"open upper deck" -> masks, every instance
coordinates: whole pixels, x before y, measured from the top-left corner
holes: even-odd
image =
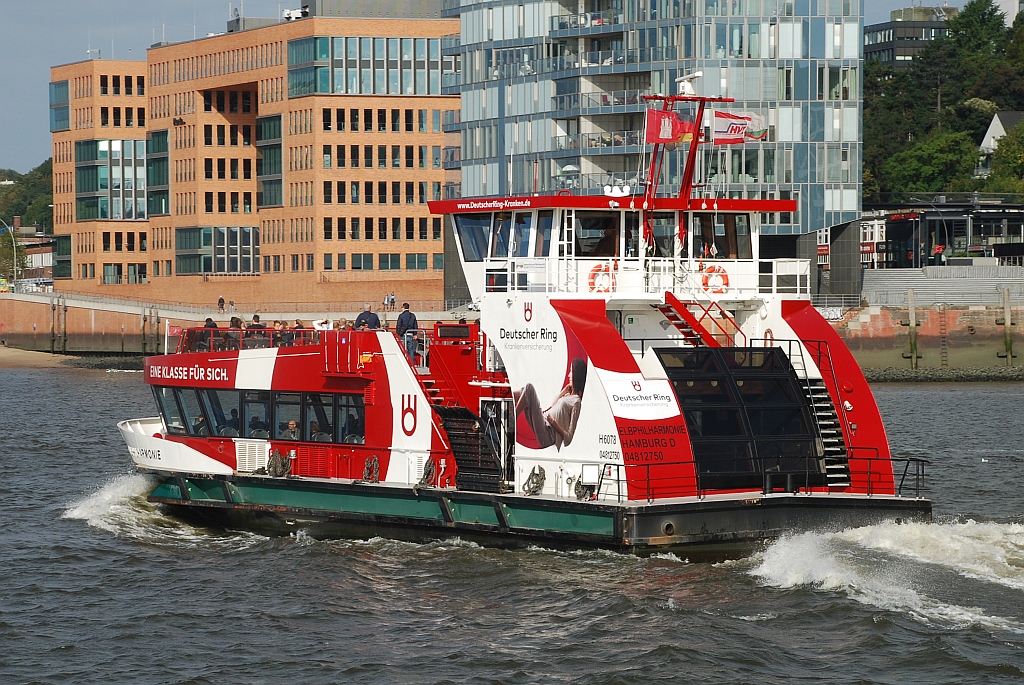
[[[469,286],[475,300],[490,292],[529,291],[559,293],[593,294],[613,300],[659,300],[667,290],[685,299],[700,301],[750,300],[776,295],[794,298],[810,296],[810,260],[760,258],[760,214],[796,211],[794,200],[692,199],[658,198],[656,209],[645,209],[643,196],[584,196],[560,195],[454,200],[430,203],[432,212],[452,215],[455,238]]]

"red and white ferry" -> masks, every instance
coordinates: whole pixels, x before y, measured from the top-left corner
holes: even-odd
[[[438,324],[421,336],[411,361],[402,342],[389,331],[302,331],[285,338],[200,328],[183,331],[175,353],[146,359],[145,379],[153,388],[160,415],[118,424],[138,470],[157,478],[149,500],[212,524],[282,533],[305,529],[313,536],[386,536],[416,540],[455,537],[496,545],[591,546],[643,553],[661,550],[730,554],[792,529],[848,527],[886,520],[931,518],[931,502],[922,497],[923,461],[893,459],[873,393],[844,342],[810,304],[811,264],[806,260],[762,258],[759,247],[761,213],[796,211],[793,201],[690,197],[699,136],[691,136],[682,192],[677,198],[656,197],[663,145],[656,142],[646,185],[641,189],[607,189],[606,195],[559,194],[433,202],[432,211],[450,216],[467,281],[479,308],[479,322]],[[730,100],[683,95],[659,98],[662,117],[681,101],[695,107],[701,122],[706,104]]]

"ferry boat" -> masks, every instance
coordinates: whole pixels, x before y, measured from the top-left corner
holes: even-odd
[[[118,424],[138,471],[156,478],[148,500],[212,525],[284,534],[303,529],[315,537],[389,537],[416,541],[455,537],[488,545],[604,548],[642,554],[663,551],[727,557],[792,530],[837,529],[889,520],[929,520],[932,503],[923,496],[924,461],[894,458],[871,390],[848,348],[810,302],[811,265],[807,260],[769,258],[760,251],[761,214],[796,211],[794,201],[693,197],[694,160],[704,137],[675,113],[679,102],[697,112],[692,121],[703,122],[706,105],[732,101],[689,93],[654,97],[653,118],[676,128],[667,138],[654,133],[650,168],[642,188],[607,188],[601,196],[574,193],[433,201],[432,212],[448,215],[480,321],[436,323],[416,337],[411,359],[406,342],[387,330],[289,331],[286,335],[202,328],[183,330],[174,353],[145,360],[145,380],[152,388],[160,415]],[[657,196],[664,150],[668,144],[689,145],[679,197]]]

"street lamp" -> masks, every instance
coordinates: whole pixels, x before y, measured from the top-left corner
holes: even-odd
[[[12,287],[17,283],[17,244],[14,231],[4,220],[0,219],[0,221],[11,235],[13,252],[12,254],[13,276]]]
[[[951,251],[952,247],[949,241],[950,237],[943,212],[933,203],[919,198],[911,197],[910,201],[921,202],[930,205],[938,214],[943,227],[943,231],[945,239],[945,249]]]

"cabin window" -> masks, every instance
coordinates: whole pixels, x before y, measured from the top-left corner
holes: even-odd
[[[211,390],[200,391],[208,417],[213,424],[213,433],[219,436],[236,437],[240,435],[241,422],[240,409],[240,393],[235,390]]]
[[[209,426],[203,414],[199,401],[196,390],[192,388],[177,388],[176,393],[184,415],[185,424],[191,435],[200,436],[210,436]]]
[[[460,214],[454,216],[456,230],[461,244],[464,258],[466,262],[474,262],[483,261],[487,255],[491,218],[491,214]]]
[[[303,431],[301,394],[294,393],[275,392],[274,397],[274,439],[303,440]],[[292,425],[293,421],[295,425],[293,429]]]
[[[365,410],[363,395],[341,394],[337,396],[335,425],[337,426],[338,442],[353,444],[363,444],[365,440]]]
[[[255,439],[268,439],[271,422],[271,393],[267,391],[243,391],[243,420],[247,437]]]
[[[694,216],[694,256],[706,259],[752,259],[749,218],[746,214],[699,213]]]
[[[576,257],[614,257],[619,255],[619,225],[621,212],[580,211],[575,214],[576,219],[575,252]]]
[[[625,245],[625,250],[624,255],[628,258],[638,258],[639,254],[640,217],[640,213],[636,212],[625,212],[624,217]]]
[[[512,215],[508,212],[499,212],[494,215],[494,229],[492,232],[492,240],[490,257],[494,258],[507,258],[509,254],[509,245],[512,222]]]
[[[153,389],[159,410],[162,416],[163,422],[167,433],[181,435],[187,433],[181,411],[174,396],[174,392],[173,388],[165,387],[154,387]]]
[[[530,238],[532,223],[532,213],[516,213],[514,218],[513,245],[512,256],[517,257],[524,257],[529,256]]]
[[[325,393],[308,393],[306,397],[306,419],[305,434],[311,442],[334,442],[333,429],[333,396]]]
[[[534,256],[539,257],[545,257],[549,255],[550,251],[551,237],[553,222],[553,210],[538,211],[537,237],[534,252]]]
[[[662,212],[653,214],[652,223],[654,243],[654,257],[670,258],[675,256],[675,242],[677,223],[675,214]]]

